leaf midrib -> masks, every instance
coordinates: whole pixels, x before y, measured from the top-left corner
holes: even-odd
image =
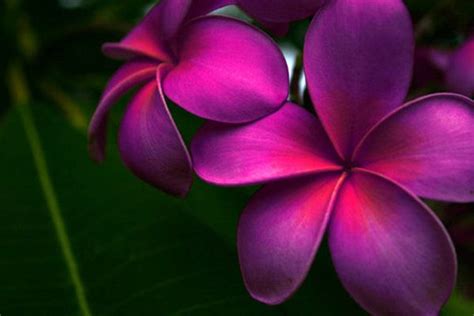
[[[48,211],[51,217],[58,242],[66,264],[69,275],[72,281],[80,311],[83,316],[92,316],[76,260],[71,245],[56,194],[52,183],[38,131],[35,125],[32,113],[29,104],[29,95],[25,80],[21,69],[18,65],[13,64],[9,72],[9,77],[10,89],[15,100],[15,105],[20,115],[21,119],[32,154],[40,185],[42,191],[47,205]]]

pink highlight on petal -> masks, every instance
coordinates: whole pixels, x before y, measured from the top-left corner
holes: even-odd
[[[207,123],[198,132],[192,142],[191,148],[193,155],[195,170],[200,177],[209,182],[221,185],[244,185],[260,183],[333,170],[342,170],[338,157],[318,120],[301,107],[288,102],[281,110],[258,121],[242,126],[235,126],[213,123]]]
[[[103,46],[103,52],[110,57],[120,59],[126,59],[139,55],[156,59],[159,61],[171,62],[173,59],[173,51],[170,47],[169,42],[178,31],[182,24],[188,12],[191,2],[188,0],[162,0],[152,8],[142,21],[119,43],[108,43]]]
[[[131,101],[124,116],[119,133],[119,147],[122,159],[130,170],[138,177],[150,184],[170,194],[183,197],[187,194],[192,182],[192,172],[191,159],[183,141],[167,107],[159,81],[169,70],[165,64],[157,68],[158,84],[153,81],[144,86]]]
[[[107,122],[108,114],[112,106],[126,93],[132,88],[145,82],[152,81],[156,74],[156,62],[146,59],[136,59],[128,62],[117,71],[112,77],[107,85],[97,108],[91,120],[88,133],[89,137],[89,151],[92,158],[98,162],[102,162],[105,157],[105,150],[107,127]]]
[[[252,297],[264,303],[273,305],[281,303],[290,297],[300,286],[304,280],[309,270],[320,243],[333,209],[333,205],[338,189],[343,181],[345,176],[340,173],[327,173],[318,175],[289,180],[267,185],[257,192],[241,216],[238,231],[238,248],[240,265],[245,284]]]
[[[329,227],[329,245],[336,270],[345,288],[361,306],[371,314],[378,315],[436,315],[449,297],[456,279],[456,258],[453,245],[445,229],[433,213],[418,199],[410,193],[388,179],[376,174],[358,169],[348,177],[341,189]]]

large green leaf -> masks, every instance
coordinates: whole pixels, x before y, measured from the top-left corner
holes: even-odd
[[[0,124],[0,143],[2,150],[0,157],[0,249],[2,249],[0,277],[0,313],[6,315],[275,315],[319,313],[336,315],[360,313],[359,309],[340,286],[330,264],[328,251],[324,248],[318,256],[316,265],[305,286],[287,303],[278,307],[268,307],[252,300],[245,291],[240,275],[234,240],[238,214],[251,192],[247,190],[214,188],[197,181],[188,199],[183,202],[167,196],[135,179],[122,165],[114,147],[109,150],[111,155],[103,167],[96,166],[87,157],[85,135],[70,127],[60,114],[47,106],[41,105],[33,107],[33,112],[12,110]],[[25,134],[25,123],[29,134]]]

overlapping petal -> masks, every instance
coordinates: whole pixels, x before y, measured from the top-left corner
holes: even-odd
[[[242,21],[219,16],[210,16],[196,19],[183,29],[179,43],[179,62],[166,78],[164,82],[164,89],[167,96],[183,108],[196,115],[207,119],[224,122],[238,123],[251,121],[260,118],[273,112],[281,106],[287,98],[289,86],[288,71],[284,58],[278,47],[268,36]]]
[[[456,270],[456,261],[453,246],[445,230],[435,216],[422,202],[389,180],[366,172],[356,172],[349,177],[341,188],[329,227],[329,243],[335,267],[344,286],[358,303],[372,315],[437,315],[441,307],[448,298],[454,285]]]
[[[113,75],[105,89],[99,104],[91,120],[89,128],[89,150],[92,158],[100,163],[104,159],[105,155],[104,153],[106,141],[107,121],[108,114],[112,106],[127,92],[132,88],[147,81],[154,81],[156,74],[156,62],[143,58],[129,61],[124,65]]]
[[[331,174],[323,174],[266,185],[255,195],[243,213],[241,217],[238,229],[238,250],[241,269],[246,286],[248,290],[254,298],[268,304],[278,304],[285,300],[294,293],[303,281],[307,274],[326,228],[331,213],[333,201],[340,173]]]
[[[328,0],[294,0],[290,1],[286,0],[261,0],[257,1],[253,0],[237,0],[238,5],[248,14],[260,21],[273,22],[289,22],[302,19],[312,15]]]
[[[309,91],[322,122],[341,155],[347,158],[358,142],[377,121],[403,102],[410,82],[412,69],[414,44],[412,26],[406,7],[401,0],[338,0],[330,2],[322,8],[310,26],[306,38],[304,52],[304,65]]]
[[[105,54],[111,57],[119,59],[126,59],[138,55],[142,55],[155,58],[161,61],[173,61],[173,57],[174,53],[173,48],[174,43],[171,41],[177,34],[184,23],[195,17],[209,13],[216,9],[233,3],[233,0],[202,0],[198,1],[186,0],[162,0],[152,8],[142,21],[119,43],[108,43],[104,45],[103,50]]]
[[[466,97],[449,93],[432,95],[418,99],[395,111],[371,131],[355,155],[356,165],[384,174],[407,187],[416,194],[427,198],[463,202],[474,201],[474,102]]]
[[[176,34],[187,14],[191,4],[191,0],[163,0],[153,7],[141,22],[122,40],[118,43],[108,43],[103,46],[103,50],[105,54],[113,58],[124,59],[139,55],[155,58],[161,61],[168,61],[172,60],[173,53],[168,44],[167,41]]]
[[[451,60],[447,69],[446,77],[447,85],[450,90],[470,97],[474,96],[474,37],[472,37],[452,55]]]
[[[125,114],[120,128],[119,139],[119,147],[122,159],[136,176],[168,193],[180,196],[184,196],[188,191],[192,181],[192,170],[190,157],[179,133],[171,117],[163,95],[160,83],[151,82],[141,89],[130,103]],[[158,70],[157,76],[159,81],[166,69],[162,66]]]
[[[314,116],[295,104],[288,103],[278,111],[260,120],[243,126],[233,126],[215,123],[207,123],[196,135],[191,146],[195,170],[200,177],[209,182],[224,185],[237,185],[261,183],[268,181],[304,174],[320,172],[324,170],[333,170],[342,169],[337,164],[338,158],[319,122]]]

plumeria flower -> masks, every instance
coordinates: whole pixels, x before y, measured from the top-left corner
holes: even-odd
[[[415,62],[414,85],[417,87],[422,87],[430,82],[444,82],[445,88],[452,92],[459,93],[470,97],[474,97],[474,35],[458,48],[453,51],[444,50],[426,47],[421,47],[417,49]]]
[[[119,43],[105,44],[103,49],[106,55],[126,60],[125,64],[117,71],[108,84],[91,122],[89,131],[90,149],[93,159],[103,161],[106,138],[106,126],[108,113],[114,103],[133,87],[140,87],[128,106],[119,130],[119,148],[123,162],[141,179],[171,194],[182,196],[186,194],[192,182],[192,166],[189,154],[170,114],[165,97],[169,98],[185,110],[205,119],[229,123],[240,123],[252,121],[274,112],[283,105],[288,95],[288,70],[283,56],[278,47],[268,36],[242,21],[222,16],[203,15],[231,2],[224,0],[163,0],[151,10],[144,20]]]
[[[428,207],[418,197],[461,202],[474,201],[474,103],[466,97],[449,93],[430,95],[401,106],[409,86],[413,63],[414,43],[411,20],[401,0],[338,0],[331,2],[320,11],[308,29],[303,56],[308,88],[319,119],[295,104],[288,103],[277,112],[253,123],[237,126],[208,122],[197,134],[191,145],[196,173],[207,182],[225,186],[265,184],[254,196],[241,216],[238,229],[238,250],[241,269],[246,287],[255,299],[268,304],[278,304],[288,299],[304,281],[326,230],[334,265],[343,285],[356,301],[372,315],[435,315],[450,295],[454,285],[457,265],[454,249],[446,230]]]

